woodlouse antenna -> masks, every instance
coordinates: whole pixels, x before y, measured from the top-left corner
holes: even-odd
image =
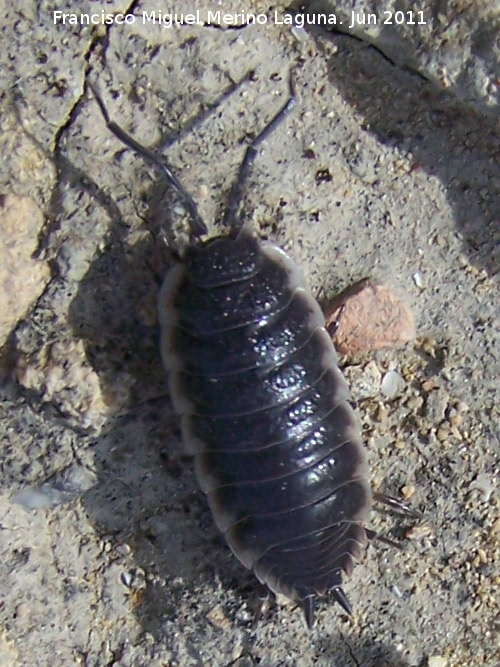
[[[276,114],[263,130],[256,136],[247,148],[236,179],[232,187],[229,195],[226,209],[223,218],[223,225],[233,228],[237,228],[241,227],[241,216],[237,214],[242,197],[242,195],[259,149],[260,144],[279,126],[296,104],[295,94],[292,77],[292,73],[290,71],[289,80],[289,97],[283,106]]]
[[[201,216],[194,200],[175,175],[165,157],[154,152],[138,143],[135,139],[126,132],[116,123],[110,119],[107,109],[103,101],[101,96],[94,85],[89,82],[89,86],[97,102],[106,123],[107,128],[124,144],[149,161],[159,168],[163,173],[169,185],[179,196],[183,205],[190,217],[190,228],[192,236],[196,238],[200,237],[206,234],[208,229]]]
[[[388,538],[370,529],[366,528],[365,530],[368,540],[373,541],[377,541],[393,548],[395,548],[401,551],[405,551],[404,545]]]

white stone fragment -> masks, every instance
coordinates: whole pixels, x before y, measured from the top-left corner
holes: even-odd
[[[403,383],[403,379],[400,374],[393,370],[389,370],[384,376],[381,383],[381,391],[384,396],[389,399],[394,398],[400,389]]]

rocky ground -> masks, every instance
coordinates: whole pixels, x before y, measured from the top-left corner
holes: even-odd
[[[268,23],[243,27],[188,25],[166,28],[148,23],[87,27],[54,22],[53,10],[72,11],[57,4],[24,2],[5,10],[1,34],[1,235],[1,360],[0,666],[229,666],[450,667],[500,664],[498,605],[500,550],[498,402],[498,353],[499,137],[497,116],[484,100],[441,89],[359,37]],[[112,137],[87,83],[99,88],[112,118],[145,145],[164,150],[213,230],[247,143],[286,100],[290,70],[297,90],[298,106],[260,150],[245,198],[245,218],[262,236],[277,241],[301,264],[313,290],[324,301],[365,276],[388,287],[415,314],[416,339],[401,348],[342,357],[342,364],[359,406],[374,488],[406,499],[425,516],[422,522],[374,511],[372,526],[407,545],[404,552],[373,542],[345,587],[355,611],[350,619],[328,599],[319,604],[316,627],[308,632],[299,609],[283,600],[265,606],[262,621],[253,624],[258,595],[252,578],[232,556],[215,529],[182,444],[159,355],[156,301],[162,278],[171,261],[162,232],[162,211],[177,209],[156,171]],[[146,0],[132,3],[79,3],[79,10],[141,12],[164,9]],[[224,3],[224,11],[273,11],[266,3]],[[190,12],[194,6],[180,0],[171,11]],[[215,3],[199,2],[196,7],[216,9]]]

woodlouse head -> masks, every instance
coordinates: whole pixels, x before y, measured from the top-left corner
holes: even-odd
[[[186,250],[183,261],[190,283],[208,288],[248,279],[258,273],[262,260],[262,255],[259,251],[259,241],[247,231],[241,231],[233,238],[226,236],[215,237],[205,242],[189,246]]]

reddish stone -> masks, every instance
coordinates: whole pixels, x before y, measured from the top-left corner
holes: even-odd
[[[414,339],[416,334],[414,316],[407,306],[385,286],[372,284],[365,279],[328,303],[325,309],[326,323],[339,353],[352,355],[375,350],[399,347]]]

